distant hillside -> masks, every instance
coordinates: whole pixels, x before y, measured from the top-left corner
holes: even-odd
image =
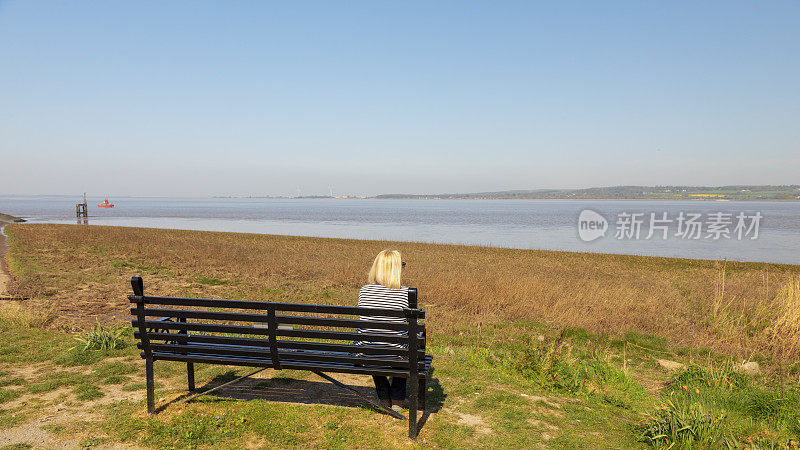
[[[800,185],[762,186],[720,186],[716,187],[700,186],[621,186],[580,189],[551,189],[529,190],[515,190],[492,192],[416,195],[412,194],[383,194],[375,197],[385,199],[642,199],[667,200],[800,200]]]

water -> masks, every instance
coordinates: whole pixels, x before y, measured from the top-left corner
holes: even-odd
[[[515,248],[578,251],[706,259],[723,259],[800,264],[800,202],[685,202],[661,201],[467,200],[295,199],[111,198],[116,207],[111,209],[95,207],[103,198],[91,197],[89,201],[89,224],[311,236],[482,245]],[[674,236],[676,225],[671,224],[668,239],[660,239],[660,232],[653,239],[646,239],[650,213],[676,218],[680,212],[703,214],[703,220],[715,212],[761,214],[758,238],[684,239]],[[0,195],[0,211],[25,218],[32,222],[75,223],[75,204],[80,200],[76,197],[56,196],[13,197]],[[607,218],[610,229],[603,238],[585,243],[578,237],[577,217],[583,209],[592,209]],[[620,212],[645,213],[640,239],[615,239],[616,223]]]

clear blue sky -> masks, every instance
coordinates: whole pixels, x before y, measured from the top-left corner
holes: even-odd
[[[0,1],[0,194],[214,195],[324,193],[331,184],[335,193],[450,192],[637,184],[800,184],[800,1],[554,1],[550,2],[372,1],[203,2],[199,1],[69,2]]]

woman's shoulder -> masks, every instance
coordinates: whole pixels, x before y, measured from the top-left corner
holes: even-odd
[[[358,305],[365,307],[392,308],[403,308],[408,306],[408,288],[402,285],[400,289],[391,289],[379,284],[367,284],[362,287],[359,293],[358,300]]]
[[[407,292],[409,287],[402,286],[398,289],[389,288],[380,284],[373,283],[371,284],[367,284],[361,287],[360,292],[372,292],[379,291],[400,292]]]

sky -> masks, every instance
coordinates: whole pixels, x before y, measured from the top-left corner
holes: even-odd
[[[636,185],[800,184],[800,4],[797,0],[753,1],[377,1],[216,1],[57,2],[0,0],[0,195],[25,194],[179,196],[347,194],[476,192],[497,190]]]

